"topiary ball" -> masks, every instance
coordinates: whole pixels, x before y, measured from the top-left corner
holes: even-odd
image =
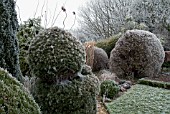
[[[99,88],[98,89],[99,82],[97,78],[93,75],[80,76],[81,74],[77,74],[80,75],[77,77],[78,78],[71,81],[65,81],[58,83],[53,83],[51,84],[45,83],[40,79],[36,79],[34,84],[32,87],[31,91],[36,101],[39,105],[40,106],[43,113],[44,114],[96,114],[97,112],[97,101],[96,99],[98,94]],[[86,74],[89,74],[87,71]]]
[[[106,80],[102,82],[100,86],[100,95],[103,97],[105,94],[105,97],[113,99],[112,98],[117,95],[120,89],[117,83],[113,80]]]
[[[5,70],[1,68],[0,69],[0,113],[3,114],[22,114],[26,113],[29,114],[40,114],[40,109],[36,102],[35,102],[33,98],[26,90],[22,84],[13,77]]]
[[[102,48],[94,47],[93,46],[94,52],[94,57],[92,70],[95,71],[103,70],[104,69],[108,69],[108,64],[109,60],[107,54]]]
[[[31,69],[34,75],[42,79],[43,80],[47,81],[64,80],[69,78],[73,76],[76,72],[81,71],[82,67],[85,63],[85,50],[82,44],[74,37],[69,33],[63,30],[56,27],[53,27],[40,32],[32,41],[32,42],[29,48],[29,54],[28,59],[30,66]]]
[[[136,78],[149,77],[157,76],[161,69],[162,64],[164,61],[165,54],[163,48],[159,39],[152,33],[147,31],[141,30],[128,30],[118,41],[116,44],[115,48],[111,51],[110,64],[110,70],[115,73],[116,73],[117,76],[121,78],[125,78],[128,76],[132,76]]]

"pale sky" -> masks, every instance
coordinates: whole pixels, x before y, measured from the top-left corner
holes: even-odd
[[[41,14],[43,14],[42,23],[43,26],[51,27],[52,23],[52,21],[56,5],[57,5],[55,16],[57,17],[58,13],[59,14],[58,18],[57,18],[55,23],[54,26],[59,26],[57,27],[64,28],[63,21],[65,18],[66,14],[63,12],[62,11],[59,15],[60,10],[61,12],[61,7],[64,5],[65,8],[67,13],[67,17],[65,21],[65,28],[63,29],[70,29],[74,23],[74,21],[75,15],[73,15],[73,11],[76,12],[76,18],[78,18],[78,11],[79,7],[83,6],[88,0],[15,0],[17,5],[16,8],[18,15],[18,19],[20,23],[20,19],[19,16],[20,16],[22,21],[25,21],[30,18],[36,17],[41,16]],[[74,24],[73,29],[77,27],[78,25],[76,20],[75,22],[75,26]],[[36,9],[37,9],[37,11],[36,15],[35,15]],[[47,21],[46,23],[45,18],[46,16]],[[47,13],[44,12],[46,11]]]

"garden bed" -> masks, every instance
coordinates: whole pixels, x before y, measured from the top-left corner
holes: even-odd
[[[110,114],[134,114],[139,113],[144,114],[142,113],[152,114],[156,114],[160,113],[169,114],[170,112],[170,91],[165,89],[152,87],[151,86],[136,84],[127,92],[115,100],[109,103],[105,103],[106,106]]]

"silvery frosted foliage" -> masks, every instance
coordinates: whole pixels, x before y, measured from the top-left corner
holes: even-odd
[[[1,68],[0,69],[0,113],[3,114],[26,114],[41,114],[40,109],[38,105],[30,94],[22,84],[13,77],[12,76],[10,73],[5,70]]]
[[[141,23],[141,22],[146,24],[149,28],[149,32],[150,31],[158,36],[158,34],[160,38],[164,38],[165,41],[164,46],[165,50],[170,50],[170,37],[169,39],[170,31],[170,0],[135,0],[132,6],[131,10],[131,14],[136,22]]]
[[[24,21],[24,23],[19,25],[19,31],[18,29],[17,35],[19,42],[20,53],[19,58],[21,71],[23,75],[23,76],[27,76],[31,77],[30,71],[29,64],[27,60],[28,50],[31,40],[39,33],[39,31],[43,29],[41,26],[41,21],[40,17],[36,18],[33,18],[29,19],[26,21]]]
[[[121,77],[132,76],[139,78],[140,77],[150,77],[157,76],[161,68],[165,56],[164,51],[159,39],[152,33],[148,32],[149,31],[137,30],[128,30],[118,41],[116,44],[115,48],[111,51],[110,64],[110,69],[114,72],[115,72],[117,76]]]
[[[93,40],[96,40],[110,37],[111,36],[120,32],[121,28],[125,26],[126,18],[130,13],[130,8],[134,0],[92,0],[88,2],[87,3],[87,4],[80,9],[80,17],[82,18],[79,22],[79,23],[81,27],[81,31],[86,37],[93,38]]]
[[[12,75],[20,80],[21,80],[22,75],[20,70],[19,61],[19,52],[18,41],[16,37],[16,34],[18,27],[17,15],[15,9],[15,4],[14,0],[1,0],[0,3],[0,67],[1,67],[8,70]]]
[[[99,81],[97,77],[93,74],[89,66],[83,66],[82,74],[80,73],[76,74],[79,76],[75,79],[74,79],[71,81],[66,80],[56,84],[57,83],[50,83],[52,84],[46,83],[40,79],[36,79],[32,86],[31,91],[35,99],[35,100],[39,105],[40,106],[43,113],[44,114],[96,114],[97,112],[97,96],[99,93]]]
[[[170,8],[169,10],[170,5],[170,1],[168,0],[135,0],[133,4],[131,9],[131,13],[133,17],[136,22],[141,23],[141,22],[146,24],[150,29],[150,31],[152,31],[157,28],[159,27],[157,26],[161,26],[166,28],[170,23]]]
[[[109,61],[107,53],[101,48],[96,47],[92,47],[94,48],[94,54],[93,67],[93,71],[97,71],[105,69],[108,69],[108,61]]]
[[[40,32],[32,41],[32,42],[29,48],[29,54],[28,59],[30,66],[31,69],[34,75],[44,80],[49,81],[63,80],[73,78],[74,74],[77,72],[81,71],[82,67],[85,63],[85,51],[83,45],[74,37],[69,33],[63,30],[56,27],[53,27]]]

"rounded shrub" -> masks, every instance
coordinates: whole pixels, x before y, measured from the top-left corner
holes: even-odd
[[[19,43],[19,47],[20,51],[19,58],[20,68],[23,75],[24,76],[32,77],[31,76],[28,60],[27,62],[27,59],[28,51],[31,40],[39,33],[39,31],[43,29],[41,26],[41,19],[39,18],[32,18],[34,19],[29,19],[22,24],[20,24],[19,29],[17,33],[17,35]]]
[[[113,80],[106,80],[102,82],[100,86],[100,95],[103,96],[105,95],[105,97],[113,99],[112,98],[117,95],[120,89],[117,83]]]
[[[39,79],[35,80],[35,82],[32,89],[32,93],[36,101],[39,105],[40,106],[43,113],[44,114],[96,114],[97,112],[97,102],[96,98],[98,94],[99,89],[98,86],[98,79],[93,75],[86,75],[76,74],[78,75],[76,79],[74,79],[71,81],[66,80],[59,83],[54,83],[50,84],[46,83]]]
[[[102,48],[94,47],[93,46],[94,53],[94,57],[92,70],[95,71],[103,70],[104,69],[108,69],[108,62],[109,60],[107,54]]]
[[[84,65],[85,63],[85,51],[83,45],[74,37],[69,33],[63,30],[56,27],[53,27],[40,32],[32,41],[32,42],[29,48],[29,55],[28,60],[32,71],[34,75],[42,79],[47,81],[51,81],[62,80],[70,78],[75,73],[79,71],[81,71],[83,63]]]
[[[128,30],[118,41],[116,44],[115,48],[111,51],[111,55],[109,64],[110,66],[110,70],[115,73],[116,73],[116,75],[122,78],[124,78],[128,76],[132,76],[138,78],[146,77],[150,77],[157,76],[161,69],[162,64],[164,60],[165,54],[162,46],[160,41],[154,34],[147,31],[141,30]]]
[[[36,102],[35,102],[33,98],[24,87],[22,84],[13,77],[5,70],[1,68],[0,69],[0,113],[3,114],[25,114],[23,113],[32,114],[40,114],[40,109]]]
[[[109,58],[110,57],[110,53],[113,48],[114,48],[116,43],[121,35],[121,33],[114,35],[106,39],[96,42],[95,46],[96,46],[103,49],[107,54]]]

